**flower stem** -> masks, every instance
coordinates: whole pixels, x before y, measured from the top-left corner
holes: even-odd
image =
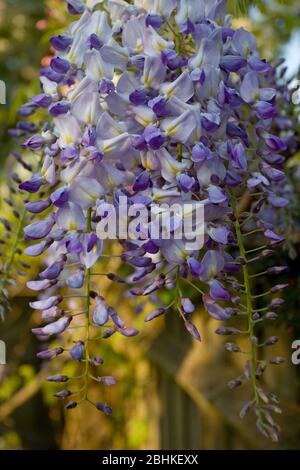
[[[89,369],[90,358],[89,353],[89,344],[90,314],[90,292],[91,274],[91,270],[89,267],[86,271],[85,298],[86,298],[85,313],[85,358],[86,364],[85,362],[84,381],[84,395],[83,399],[88,401],[88,391]],[[88,209],[87,215],[87,219],[86,228],[87,233],[91,232],[92,228],[91,223],[91,209]]]
[[[247,316],[248,324],[248,329],[250,338],[255,336],[255,322],[253,319],[253,314],[255,310],[253,307],[251,289],[250,277],[247,263],[242,266],[243,278],[243,282],[245,287],[246,307]],[[255,402],[258,408],[258,419],[261,420],[261,414],[260,407],[261,409],[260,397],[257,388],[256,368],[257,362],[257,345],[250,342],[251,346],[250,353],[250,376],[253,389],[254,396]],[[237,209],[235,197],[231,191],[230,196],[231,206],[236,219],[234,223],[240,255],[244,258],[246,258],[246,250],[245,248],[239,220],[236,216]]]

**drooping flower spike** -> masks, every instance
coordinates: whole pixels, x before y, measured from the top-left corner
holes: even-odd
[[[36,257],[48,250],[52,258],[37,280],[27,283],[35,291],[47,289],[31,307],[42,311],[42,317],[53,321],[33,331],[42,338],[73,331],[74,323],[81,328],[67,356],[83,365],[84,392],[77,402],[77,397],[66,405],[67,410],[74,408],[83,400],[89,400],[88,385],[91,376],[90,369],[98,362],[92,359],[89,340],[102,334],[105,339],[117,333],[134,337],[138,331],[127,326],[96,289],[94,278],[97,263],[103,259],[107,243],[103,236],[103,222],[111,220],[114,209],[120,211],[125,196],[127,208],[138,203],[155,214],[154,229],[159,226],[160,217],[157,211],[161,203],[171,205],[175,202],[181,207],[188,203],[201,202],[204,208],[204,245],[189,251],[185,239],[164,240],[165,226],[154,238],[141,223],[139,238],[119,239],[122,250],[122,261],[132,267],[132,275],[124,281],[115,272],[107,275],[113,281],[126,282],[132,295],[155,295],[160,289],[174,287],[174,300],[169,306],[160,306],[145,319],[149,322],[173,309],[180,315],[188,332],[198,341],[202,338],[192,320],[195,305],[182,291],[186,283],[199,294],[209,315],[216,320],[233,322],[236,315],[246,322],[245,332],[231,326],[221,326],[216,332],[221,335],[249,336],[248,358],[243,374],[229,384],[231,389],[248,381],[254,396],[241,413],[242,417],[252,409],[256,415],[258,430],[276,441],[279,428],[270,416],[275,398],[262,389],[259,381],[264,369],[256,353],[260,345],[256,337],[256,324],[274,318],[274,310],[282,301],[265,297],[264,307],[256,298],[252,280],[260,275],[280,272],[270,257],[274,248],[284,240],[273,213],[285,207],[283,165],[288,143],[274,132],[275,120],[281,118],[276,85],[276,70],[259,56],[254,37],[242,28],[234,31],[226,14],[226,0],[163,0],[136,0],[130,3],[113,0],[68,0],[68,10],[77,19],[64,34],[50,39],[56,54],[49,66],[41,70],[42,92],[22,108],[22,115],[29,115],[39,108],[49,109],[49,127],[43,132],[34,134],[23,142],[23,147],[42,156],[42,168],[19,186],[22,190],[34,194],[43,190],[44,198],[27,202],[26,209],[38,217],[24,229],[25,237],[35,243],[27,248],[27,253]],[[39,357],[49,359],[68,352],[57,347],[39,352]],[[68,301],[70,295],[81,300],[80,310],[70,315]],[[176,213],[172,218],[172,231],[176,233],[181,217]],[[106,413],[112,413],[108,405],[96,402],[96,408]],[[237,344],[227,343],[226,350],[236,353],[241,350]],[[65,389],[59,396],[64,398],[77,392]],[[256,271],[262,261],[267,267],[262,273]],[[49,381],[65,382],[63,375]],[[100,383],[111,385],[115,381],[102,379]]]

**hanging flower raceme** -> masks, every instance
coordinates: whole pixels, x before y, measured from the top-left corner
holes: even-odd
[[[274,133],[274,121],[280,118],[281,108],[277,105],[276,70],[259,56],[254,37],[242,28],[234,31],[226,14],[226,1],[155,0],[136,0],[130,4],[122,1],[70,0],[67,8],[77,19],[64,34],[50,38],[56,54],[48,67],[41,70],[42,93],[22,108],[24,116],[39,107],[49,110],[49,126],[42,134],[35,134],[24,142],[23,146],[42,155],[43,163],[41,170],[19,186],[29,193],[43,192],[46,196],[26,204],[27,211],[40,216],[25,228],[25,237],[35,243],[27,247],[27,254],[37,256],[47,251],[51,254],[48,265],[28,287],[36,291],[47,290],[31,307],[42,312],[42,318],[52,321],[33,332],[42,338],[69,332],[85,318],[82,337],[77,336],[68,356],[84,365],[82,397],[67,403],[68,410],[87,398],[90,368],[102,363],[91,356],[90,338],[99,336],[99,328],[105,339],[116,333],[133,337],[137,331],[127,326],[96,288],[93,276],[97,264],[105,255],[104,226],[114,222],[114,210],[119,213],[126,202],[126,213],[130,220],[130,208],[136,205],[154,215],[152,230],[139,220],[138,237],[117,237],[123,250],[122,261],[132,267],[132,276],[123,280],[115,272],[107,275],[114,282],[126,282],[132,295],[152,295],[165,288],[174,287],[174,300],[170,305],[162,306],[146,317],[147,322],[176,309],[188,331],[197,341],[202,338],[193,322],[194,304],[182,291],[185,284],[200,294],[208,314],[217,321],[229,321],[231,325],[218,327],[217,334],[248,337],[247,360],[244,373],[229,384],[232,389],[248,381],[254,396],[242,410],[241,416],[252,409],[257,416],[257,428],[276,441],[279,429],[270,416],[271,411],[277,412],[276,397],[263,389],[259,381],[264,369],[256,351],[261,347],[256,335],[256,326],[277,317],[273,310],[282,302],[277,295],[284,286],[277,287],[275,297],[256,296],[252,280],[261,275],[275,274],[282,270],[272,262],[273,249],[284,240],[278,231],[276,211],[280,212],[287,202],[282,196],[285,176],[283,165],[287,142]],[[193,223],[186,213],[186,204],[200,203],[204,211],[204,223],[199,225],[195,235],[203,235],[203,245],[187,249],[187,233],[180,239],[163,236],[168,232],[164,217],[171,219],[170,234],[176,233],[182,218],[179,210],[170,216],[166,208],[162,216],[158,210],[175,203],[182,208],[192,232]],[[62,346],[39,352],[39,357],[50,359],[66,352]],[[82,304],[75,313],[68,303],[73,295]],[[226,350],[236,353],[241,350],[239,344],[226,342]],[[97,409],[110,414],[110,406],[94,402]],[[234,318],[247,325],[242,330],[233,326]],[[77,392],[69,389],[57,395],[64,398]],[[66,382],[65,376],[57,376],[49,381]],[[262,274],[256,270],[262,263],[266,266]],[[100,383],[111,385],[115,381],[102,379]],[[263,345],[270,346],[275,342],[267,339]]]

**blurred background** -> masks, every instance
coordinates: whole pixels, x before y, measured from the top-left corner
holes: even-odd
[[[272,444],[258,434],[253,423],[242,422],[237,414],[247,394],[229,390],[226,384],[242,366],[241,359],[227,357],[221,338],[215,335],[216,322],[207,318],[199,307],[197,318],[204,342],[195,344],[183,329],[176,315],[155,321],[153,325],[144,325],[143,318],[152,305],[143,305],[128,299],[120,287],[101,281],[102,292],[142,334],[135,338],[114,338],[99,345],[99,352],[105,359],[103,375],[115,374],[118,384],[101,392],[114,409],[113,417],[106,417],[87,404],[66,413],[61,405],[53,396],[55,389],[43,380],[50,373],[35,356],[39,346],[30,331],[37,323],[28,306],[31,293],[25,289],[26,274],[21,270],[14,274],[14,282],[8,290],[12,307],[8,312],[5,305],[0,313],[5,318],[5,322],[0,321],[0,340],[5,340],[7,347],[7,366],[0,366],[0,449],[273,449],[300,449],[300,403],[299,382],[300,368],[290,364],[291,346],[294,339],[300,339],[300,321],[299,222],[300,218],[299,179],[296,179],[293,212],[293,224],[289,246],[282,256],[290,268],[288,276],[289,287],[285,294],[286,303],[276,324],[262,335],[276,334],[282,338],[274,354],[286,356],[287,360],[285,365],[267,373],[266,380],[270,389],[277,391],[282,398],[283,415],[281,421],[284,430],[280,444]],[[52,53],[48,45],[49,38],[65,29],[71,20],[61,0],[0,0],[0,79],[5,82],[7,89],[7,105],[0,105],[0,173],[1,187],[0,210],[2,215],[8,210],[5,201],[14,177],[16,159],[10,155],[15,146],[7,131],[17,123],[17,110],[27,98],[39,92],[38,69],[48,64]],[[283,4],[275,0],[257,2],[257,6],[231,0],[230,9],[235,14],[234,27],[244,27],[256,35],[262,55],[274,63],[280,57],[286,58],[287,74],[293,87],[300,67],[300,0],[288,0]],[[299,144],[288,164],[295,176],[299,171],[300,155]],[[20,227],[20,213],[9,215],[13,227]],[[33,278],[39,267],[30,261],[27,271]],[[295,126],[300,127],[297,117],[293,116]],[[96,397],[99,385],[92,392]]]

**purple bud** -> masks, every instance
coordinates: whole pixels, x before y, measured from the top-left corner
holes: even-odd
[[[210,157],[211,153],[209,149],[202,143],[200,142],[193,147],[192,152],[192,158],[191,156],[192,161],[196,163],[200,163],[204,161]]]
[[[274,312],[267,312],[265,316],[263,317],[267,320],[276,320],[278,318],[278,314]]]
[[[84,349],[84,344],[82,341],[78,341],[72,348],[70,351],[70,354],[71,358],[77,361],[81,361],[84,357],[84,353],[85,347]]]
[[[215,204],[219,204],[223,202],[227,201],[227,196],[222,189],[217,186],[212,186],[211,184],[208,189],[208,195],[210,202],[214,203]]]
[[[53,282],[47,279],[44,280],[30,281],[26,284],[29,289],[34,291],[38,291],[45,290],[47,289],[53,285]]]
[[[114,92],[115,91],[115,87],[113,82],[112,81],[105,78],[104,78],[100,80],[98,88],[100,93],[101,94],[108,95]]]
[[[274,293],[279,292],[284,289],[288,287],[290,285],[287,283],[283,284],[280,284],[276,285],[271,288],[271,292]]]
[[[247,61],[242,57],[241,56],[227,55],[222,58],[220,65],[222,68],[229,72],[238,72],[239,70],[247,65]]]
[[[125,328],[121,330],[118,331],[124,336],[129,337],[135,336],[139,334],[139,331],[131,327],[126,327],[128,328]]]
[[[59,347],[57,348],[56,348],[48,350],[44,350],[36,354],[39,359],[43,359],[50,360],[55,357],[63,353],[64,351],[64,349],[60,347]]]
[[[32,102],[37,106],[41,107],[42,108],[48,108],[50,105],[52,101],[52,99],[51,95],[45,94],[39,94],[37,95],[36,95],[32,98]]]
[[[163,22],[161,17],[157,14],[148,14],[146,18],[146,25],[147,27],[151,26],[155,29],[159,29],[162,25]]]
[[[50,42],[53,47],[58,51],[64,51],[70,46],[72,42],[72,38],[68,36],[64,35],[58,35],[50,38]]]
[[[42,272],[41,272],[39,276],[43,279],[57,279],[64,268],[64,265],[66,261],[66,256],[62,254],[59,259],[48,267]]]
[[[285,151],[287,148],[287,146],[281,138],[271,134],[268,134],[268,136],[266,139],[266,144],[271,150],[276,151]]]
[[[68,277],[67,281],[66,279],[66,285],[67,283],[68,287],[78,289],[83,287],[85,278],[84,270],[82,269],[80,269],[75,272],[75,273]]]
[[[67,404],[65,407],[66,410],[73,409],[77,407],[77,402],[73,401],[72,401],[68,403]]]
[[[50,205],[50,204],[49,200],[43,200],[39,201],[29,202],[25,203],[25,207],[27,211],[32,213],[37,214],[42,212],[47,209]]]
[[[51,308],[54,306],[58,305],[63,299],[63,297],[61,296],[53,296],[39,301],[31,302],[29,304],[32,309],[41,310],[46,310]]]
[[[115,385],[116,383],[116,379],[114,377],[110,376],[104,376],[99,378],[99,382],[103,384],[103,385],[110,386]]]
[[[271,346],[275,344],[279,341],[278,337],[272,336],[270,337],[266,340],[264,344],[267,346]]]
[[[214,332],[218,335],[225,336],[229,336],[237,334],[239,334],[242,332],[238,329],[233,327],[220,327]]]
[[[230,300],[230,294],[223,286],[218,280],[215,279],[210,281],[210,295],[212,299],[217,300],[221,300],[226,301]]]
[[[255,104],[255,109],[257,114],[259,118],[264,120],[269,119],[273,119],[278,113],[278,111],[276,107],[269,103],[264,101],[260,101]]]
[[[165,137],[161,134],[160,130],[156,127],[151,125],[152,126],[148,126],[144,131],[144,135],[143,133],[146,142],[153,150],[157,150],[163,145],[165,141]]]
[[[239,346],[234,343],[226,343],[225,346],[225,348],[227,351],[236,353],[241,352],[241,350]]]
[[[211,299],[208,295],[204,295],[203,298],[204,305],[208,312],[214,319],[222,321],[229,320],[230,316],[229,312],[225,309],[223,308]]]
[[[148,171],[142,171],[138,176],[135,181],[133,185],[133,191],[143,191],[149,187],[151,183],[150,175],[149,175]]]
[[[148,105],[158,117],[163,117],[166,113],[166,106],[167,102],[165,98],[162,96],[158,96],[148,101]]]
[[[68,390],[62,390],[54,394],[54,397],[61,398],[65,398],[71,395],[71,392]]]
[[[50,195],[50,199],[53,204],[57,207],[63,207],[64,204],[69,201],[69,196],[68,189],[65,187],[61,187],[56,190]]]
[[[41,149],[45,142],[44,138],[39,134],[35,134],[37,135],[34,135],[24,142],[22,145],[24,148],[28,148],[31,150],[37,150]]]
[[[130,102],[137,106],[145,104],[147,100],[147,90],[143,88],[139,88],[131,93],[129,96],[129,98]]]
[[[45,185],[45,181],[38,173],[37,175],[33,175],[31,179],[27,181],[20,184],[19,187],[22,190],[32,193],[39,191],[39,190],[44,183]]]
[[[151,321],[156,318],[161,316],[162,315],[166,313],[166,309],[164,308],[160,308],[158,309],[153,311],[147,315],[144,321],[147,322]]]
[[[28,239],[35,240],[41,239],[47,236],[50,232],[54,224],[54,220],[50,216],[50,218],[38,221],[33,223],[24,228],[24,233]]]
[[[197,260],[193,258],[189,258],[188,261],[188,266],[191,273],[193,277],[199,277],[203,272],[203,267],[201,263]]]
[[[94,33],[90,35],[88,41],[89,42],[89,46],[91,49],[95,49],[99,51],[103,45],[103,44],[99,37]]]
[[[275,357],[270,360],[270,364],[277,365],[279,365],[285,362],[285,359],[281,357]]]
[[[190,176],[186,174],[178,174],[176,178],[180,187],[181,188],[183,192],[188,193],[193,187],[195,183],[195,178]]]
[[[66,60],[59,57],[53,58],[50,64],[51,67],[55,72],[60,74],[64,74],[68,72],[70,68],[70,64],[69,61]]]
[[[181,301],[181,305],[184,312],[185,313],[187,314],[191,314],[195,311],[195,307],[189,298],[182,298]]]
[[[184,323],[185,326],[187,330],[197,341],[201,341],[201,337],[199,332],[195,325],[191,322],[187,320]]]
[[[273,266],[275,267],[268,268],[267,272],[270,274],[279,274],[287,270],[289,268],[286,266]]]
[[[69,379],[69,377],[65,375],[54,375],[56,376],[51,376],[47,378],[47,381],[52,382],[63,383],[68,381]]]
[[[39,336],[46,336],[57,335],[63,333],[67,328],[72,320],[72,316],[67,316],[59,319],[52,323],[48,324],[42,328],[38,328],[32,329],[33,333]]]
[[[95,405],[98,410],[103,412],[104,413],[108,415],[111,415],[112,413],[112,408],[108,405],[104,403],[96,403],[96,405]]]
[[[48,248],[49,244],[51,244],[52,243],[47,240],[43,240],[43,241],[37,244],[27,247],[24,251],[24,252],[27,256],[31,256],[36,257],[34,256],[39,256]]]
[[[105,362],[104,361],[100,356],[96,356],[92,358],[91,361],[92,361],[94,365],[99,366],[97,365],[101,365]]]
[[[94,311],[93,318],[94,323],[99,326],[102,326],[106,324],[109,318],[109,313],[108,308],[103,298],[98,296],[96,306]]]
[[[49,107],[49,113],[56,117],[60,115],[67,114],[70,109],[70,104],[68,101],[64,100],[53,104]]]

